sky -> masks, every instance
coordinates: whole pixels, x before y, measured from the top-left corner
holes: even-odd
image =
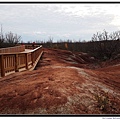
[[[74,4],[76,3],[68,4],[45,4],[31,4],[27,3],[29,4],[0,4],[0,24],[2,25],[3,33],[7,33],[11,31],[12,33],[20,35],[23,42],[34,41],[46,41],[52,38],[54,42],[61,40],[67,40],[69,39],[73,41],[85,40],[87,41],[91,40],[92,36],[98,32],[103,32],[104,29],[109,33],[120,30],[120,4],[115,3],[109,4],[110,3],[104,4],[95,4],[91,3],[83,4],[84,3]]]

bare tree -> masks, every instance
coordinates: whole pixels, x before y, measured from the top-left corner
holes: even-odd
[[[93,34],[93,36],[91,40],[94,41],[98,41],[111,40],[120,40],[120,31],[116,31],[109,34],[108,33],[106,30],[103,30],[102,34],[101,32],[97,32],[96,34]]]
[[[5,39],[4,38],[2,29],[2,25],[1,26],[0,38],[0,47],[2,47]]]
[[[95,33],[97,34],[93,34],[92,41],[98,41],[109,40],[109,35],[107,31],[105,30],[104,29],[102,33],[100,32]]]
[[[0,47],[9,47],[14,46],[20,42],[21,40],[21,36],[19,36],[16,34],[14,34],[11,32],[4,34],[3,33],[2,25],[1,24],[0,38]]]
[[[13,44],[18,44],[20,42],[21,38],[21,36],[18,36],[16,33],[15,35],[11,32],[7,33],[9,34],[5,34],[5,39],[6,43]]]
[[[109,35],[109,39],[112,40],[120,40],[120,31],[116,31],[114,32]]]
[[[118,40],[120,40],[120,31],[112,32],[114,33],[108,34],[108,33],[105,29],[102,33],[98,32],[95,34],[93,34],[92,41],[99,41],[94,43],[92,48],[91,49],[92,52],[97,52],[95,53],[99,56],[98,57],[105,59],[110,59],[115,55],[119,53],[119,42],[115,41]]]

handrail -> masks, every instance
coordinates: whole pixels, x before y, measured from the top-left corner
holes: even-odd
[[[41,55],[42,51],[42,46],[40,46],[38,47],[33,50],[28,51],[12,53],[5,53],[1,54],[0,52],[0,73],[1,77],[5,77],[4,76],[11,73],[12,72],[16,72],[26,70],[28,70],[35,66],[36,62],[37,60],[38,62],[38,59],[42,54]]]
[[[31,49],[28,51],[17,52],[11,53],[0,53],[0,55],[10,55],[17,54],[28,53],[36,51],[38,49],[42,48],[42,45],[40,45],[40,46],[34,49]]]
[[[21,46],[17,46],[5,48],[0,48],[0,53],[8,53],[21,52],[25,51],[25,45],[19,45]]]

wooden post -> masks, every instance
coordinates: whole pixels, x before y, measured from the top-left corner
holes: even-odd
[[[28,53],[25,53],[25,59],[26,69],[28,69]]]
[[[33,57],[33,52],[31,52],[31,55],[32,65],[33,67],[34,60],[33,59],[34,55]]]
[[[1,68],[1,77],[4,77],[5,75],[4,62],[4,56],[2,55],[0,55],[0,62],[1,66],[0,64]]]
[[[15,72],[19,72],[18,65],[18,54],[15,54]]]

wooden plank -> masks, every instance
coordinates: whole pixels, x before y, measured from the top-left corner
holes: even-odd
[[[15,69],[14,65],[13,67],[9,67],[5,68],[5,71],[14,70],[15,70]]]
[[[15,54],[15,72],[19,72],[18,65],[18,54]]]
[[[32,61],[30,61],[29,63],[28,61],[28,66],[31,65],[32,65]]]
[[[4,56],[2,55],[0,55],[0,62],[1,66],[0,64],[1,68],[1,77],[4,77],[5,75],[4,62]]]
[[[26,69],[28,69],[28,55],[29,54],[25,53],[25,59]]]
[[[18,66],[19,69],[25,67],[27,65],[24,64],[22,64]]]

